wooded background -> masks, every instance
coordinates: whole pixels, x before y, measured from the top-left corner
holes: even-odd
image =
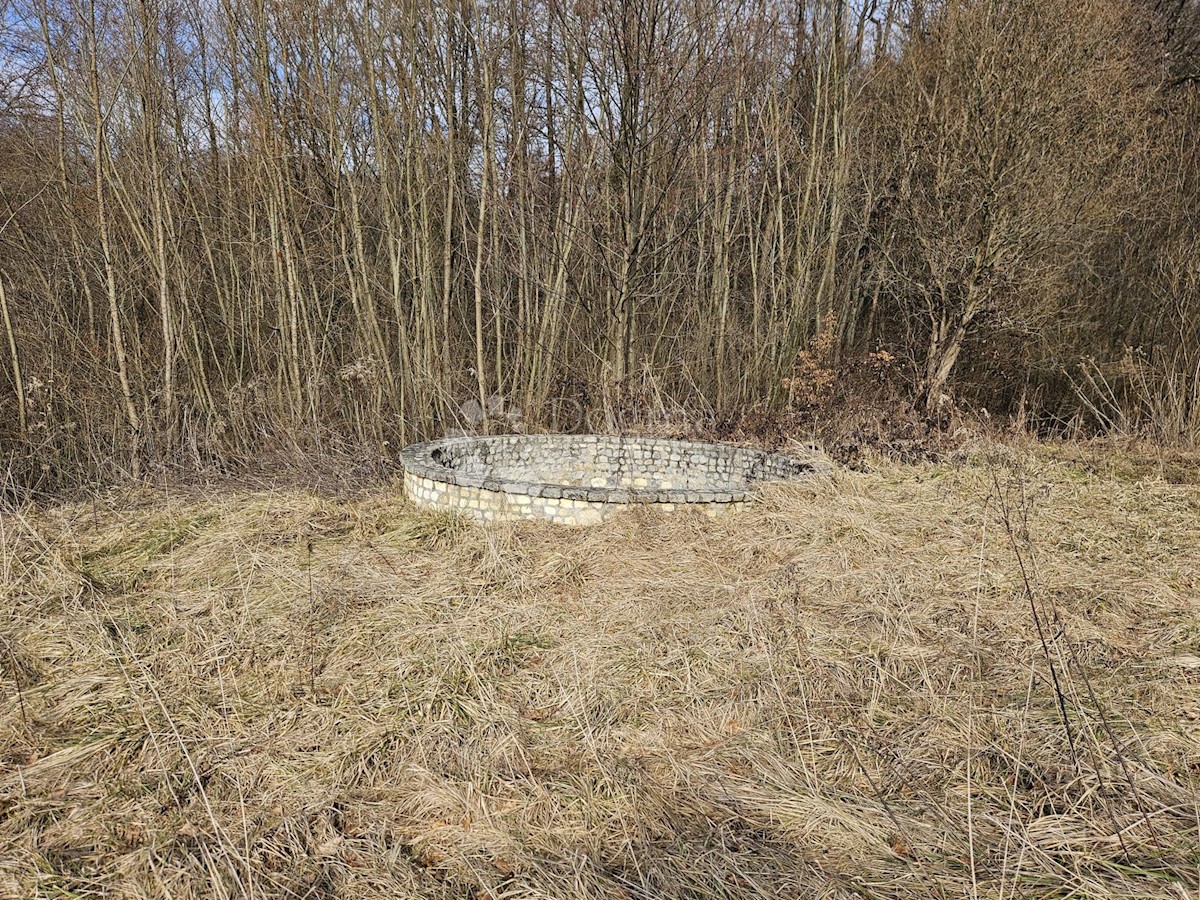
[[[1187,0],[342,0],[0,0],[0,469],[45,487],[137,473],[149,464],[204,466],[334,443],[386,450],[462,425],[463,408],[520,409],[529,424],[556,428],[561,404],[586,409],[652,390],[699,419],[793,408],[814,379],[878,369],[933,417],[951,405],[1019,418],[1043,429],[1074,425],[1194,444],[1200,434],[1200,5]]]

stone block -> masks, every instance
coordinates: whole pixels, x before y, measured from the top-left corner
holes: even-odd
[[[404,493],[417,506],[458,510],[469,517],[485,521],[519,518],[540,518],[570,524],[590,524],[633,503],[653,503],[657,509],[668,512],[691,506],[710,516],[750,503],[752,485],[765,480],[802,477],[828,468],[778,455],[724,445],[619,436],[506,435],[451,439],[410,446],[402,452]]]

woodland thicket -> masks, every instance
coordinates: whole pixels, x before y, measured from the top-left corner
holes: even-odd
[[[648,390],[698,419],[785,412],[813,393],[811,379],[869,372],[931,418],[953,408],[1191,444],[1200,436],[1200,7],[1189,0],[113,0],[0,0],[0,466],[22,483],[50,486],[133,473],[164,463],[201,466],[257,459],[274,450],[338,445],[389,448],[518,409],[526,427],[572,427],[562,410],[616,409]]]

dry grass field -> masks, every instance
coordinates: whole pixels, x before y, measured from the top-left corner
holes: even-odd
[[[303,898],[1200,897],[1200,481],[1196,457],[1065,445],[981,447],[933,465],[879,463],[814,484],[773,489],[754,510],[719,520],[632,514],[589,531],[528,524],[484,528],[416,511],[386,484],[352,496],[295,488],[234,485],[126,491],[71,505],[3,511],[0,529],[0,897]]]

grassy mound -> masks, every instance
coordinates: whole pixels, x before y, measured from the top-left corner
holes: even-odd
[[[719,520],[634,513],[589,531],[529,523],[483,528],[416,511],[392,490],[333,500],[302,490],[143,491],[0,517],[0,896],[373,897],[1196,897],[1200,876],[1200,485],[1147,458],[1112,466],[1080,449],[998,448],[935,466],[876,465],[869,473],[839,472],[823,483],[775,489],[751,511]]]

